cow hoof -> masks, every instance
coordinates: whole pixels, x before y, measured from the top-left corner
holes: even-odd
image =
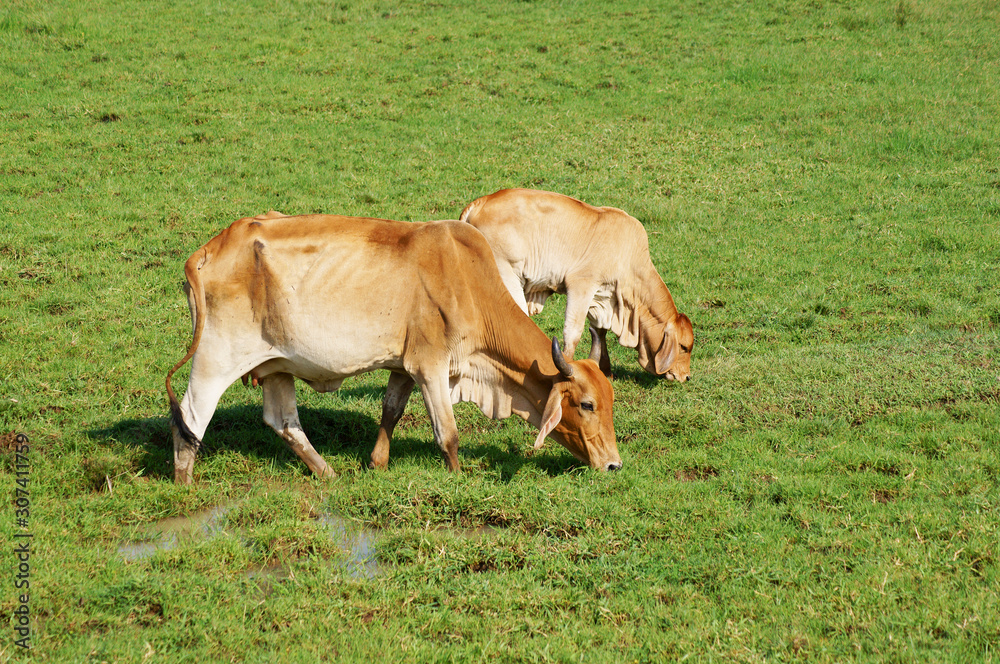
[[[337,477],[337,475],[328,465],[324,465],[321,469],[313,469],[314,475],[320,478],[325,479],[332,479]]]

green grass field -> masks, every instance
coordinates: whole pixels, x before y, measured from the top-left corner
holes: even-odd
[[[6,0],[0,10],[0,485],[9,497],[2,514],[0,661],[89,662],[275,661],[516,662],[994,662],[1000,660],[1000,252],[1000,5],[994,0],[775,0],[771,2],[415,2],[283,0],[231,3],[191,0],[132,3]],[[303,425],[339,478],[317,481],[261,420],[260,392],[235,385],[222,398],[189,487],[174,486],[164,376],[191,341],[182,267],[190,253],[237,218],[267,211],[340,213],[417,221],[453,218],[477,196],[511,185],[542,188],[625,209],[645,223],[655,264],[697,333],[690,384],[668,384],[641,373],[632,351],[613,345],[616,427],[624,471],[602,476],[581,467],[555,442],[529,455],[534,432],[521,420],[490,421],[468,403],[457,407],[464,473],[446,472],[420,398],[411,399],[384,473],[363,470],[377,430],[385,373],[351,379],[334,395],[298,391]],[[122,552],[148,543],[162,520],[212,509],[213,526],[137,557]],[[31,533],[29,602],[21,603],[16,547]],[[549,334],[560,333],[562,300],[556,299],[536,321]],[[343,531],[368,540],[375,558],[360,566]],[[16,644],[22,606],[29,610],[30,652]],[[16,489],[27,486],[31,512],[20,525]],[[15,453],[14,432],[31,437],[27,463]]]

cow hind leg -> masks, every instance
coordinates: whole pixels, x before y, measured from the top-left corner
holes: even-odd
[[[284,373],[270,375],[260,379],[263,395],[263,414],[265,422],[275,430],[291,449],[309,468],[318,477],[332,477],[336,475],[325,461],[316,451],[304,433],[299,420],[296,403],[294,380],[291,374]]]
[[[190,484],[193,479],[193,470],[195,459],[205,432],[221,397],[232,382],[206,370],[197,360],[193,366],[187,389],[180,403],[171,404],[171,427],[174,446],[174,479],[177,484]]]
[[[174,481],[179,484],[191,484],[193,477],[193,467],[197,452],[201,445],[201,441],[191,434],[190,430],[177,413],[172,413],[171,422],[171,428],[174,446]]]
[[[390,445],[394,429],[404,412],[415,383],[412,377],[405,373],[391,372],[389,378],[383,403],[380,426],[376,443],[371,455],[370,467],[383,469],[387,467]]]

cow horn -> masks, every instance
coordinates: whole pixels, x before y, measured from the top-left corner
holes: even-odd
[[[552,358],[556,367],[564,377],[569,378],[573,376],[573,368],[568,364],[563,355],[557,339],[553,336],[552,341]]]

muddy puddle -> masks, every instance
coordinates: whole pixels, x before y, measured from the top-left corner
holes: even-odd
[[[137,541],[120,544],[117,550],[118,557],[125,561],[139,561],[151,558],[159,552],[172,550],[182,546],[191,546],[218,536],[241,537],[239,528],[228,528],[227,516],[235,505],[221,505],[198,511],[186,516],[166,518],[148,525],[136,534]],[[378,562],[378,540],[380,531],[366,528],[339,514],[323,511],[315,517],[325,528],[333,542],[345,555],[326,560],[326,564],[336,567],[354,578],[373,578],[385,572],[387,568]],[[293,568],[286,564],[277,563],[252,567],[245,572],[246,577],[257,581],[266,594],[275,586],[294,577]],[[478,539],[496,533],[492,526],[481,526],[476,528],[444,527],[440,529],[453,537]]]
[[[222,535],[239,536],[239,532],[229,532],[226,528],[226,516],[232,509],[232,505],[222,505],[198,511],[190,515],[163,519],[148,526],[138,534],[140,541],[121,544],[116,551],[120,559],[127,561],[138,561],[153,557],[157,552],[172,550],[182,545],[191,545]],[[349,576],[371,578],[383,572],[377,561],[376,532],[362,527],[340,515],[324,512],[317,517],[325,527],[334,543],[346,554],[346,558],[330,562],[349,573]],[[287,565],[275,564],[255,567],[247,571],[247,576],[271,583],[283,581],[292,575]]]
[[[348,553],[349,557],[344,566],[353,576],[374,577],[382,571],[377,562],[375,545],[376,535],[374,531],[360,527],[341,516],[322,512],[319,517],[320,522],[324,524],[335,543]]]
[[[183,543],[206,540],[223,531],[226,514],[231,510],[230,506],[218,506],[199,511],[187,516],[170,517],[151,524],[142,534],[142,541],[119,545],[118,556],[125,561],[134,561],[150,558],[159,551],[171,550]]]

